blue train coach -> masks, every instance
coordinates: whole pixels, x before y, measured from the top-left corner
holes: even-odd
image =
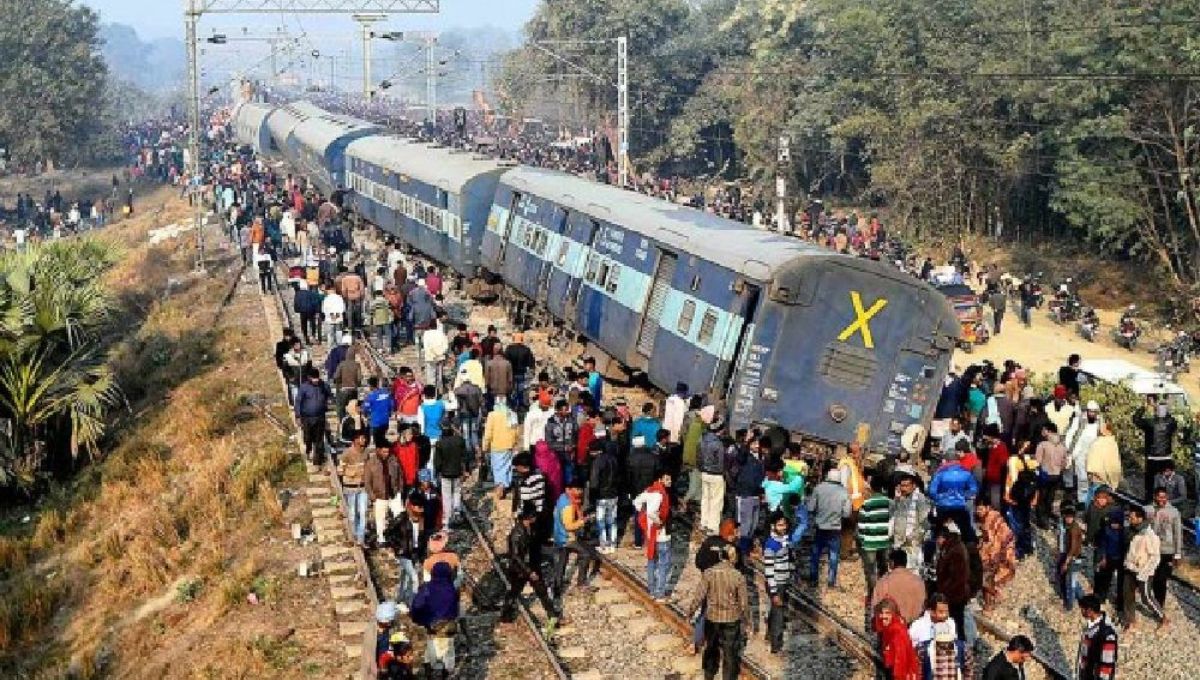
[[[346,150],[347,176],[345,185],[353,190],[352,199],[355,210],[370,222],[465,276],[475,276],[479,265],[479,249],[488,213],[503,166],[495,161],[474,157],[469,153],[411,142],[392,136],[373,135],[351,141]]]
[[[499,274],[519,293],[588,338],[599,351],[628,368],[644,371],[652,382],[667,391],[680,381],[723,402],[732,427],[779,427],[797,436],[832,444],[857,441],[878,451],[899,449],[901,436],[912,424],[928,428],[958,332],[958,321],[942,296],[928,286],[879,262],[846,256],[699,211],[554,171],[521,167],[502,175],[489,215],[481,255],[485,268]]]
[[[317,109],[319,114],[308,115],[294,127],[288,139],[288,159],[298,171],[307,176],[327,196],[337,189],[346,186],[345,173],[345,156],[347,147],[356,139],[379,134],[382,130],[378,126],[355,118],[328,113]]]
[[[272,141],[267,121],[276,108],[270,105],[253,102],[248,102],[240,105],[235,112],[232,122],[235,140],[240,144],[250,147],[258,155],[270,153]]]

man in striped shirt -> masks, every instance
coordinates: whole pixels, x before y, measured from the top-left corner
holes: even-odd
[[[538,515],[533,527],[535,559],[534,564],[541,564],[541,548],[549,538],[552,525],[552,515],[549,504],[546,503],[546,479],[543,473],[532,464],[532,456],[526,451],[514,457],[513,467],[520,481],[514,499],[514,508],[519,510],[527,505],[532,506]]]
[[[767,625],[767,636],[772,653],[779,653],[782,649],[784,638],[784,608],[792,573],[788,518],[781,512],[775,511],[769,519],[770,533],[763,545],[763,559],[766,587],[770,600],[770,606]]]
[[[865,479],[865,484],[871,492],[859,511],[857,530],[857,542],[867,584],[867,596],[869,599],[879,577],[886,573],[888,566],[888,553],[891,546],[891,502],[882,492],[882,480],[876,475],[868,475]]]
[[[1077,657],[1077,679],[1082,680],[1112,680],[1116,677],[1118,653],[1118,634],[1108,621],[1099,597],[1093,594],[1088,594],[1080,598],[1079,603],[1081,612],[1086,624],[1082,635]]]

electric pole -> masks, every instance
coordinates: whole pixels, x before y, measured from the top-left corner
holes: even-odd
[[[372,52],[372,41],[374,37],[372,30],[372,25],[386,19],[386,15],[380,14],[356,14],[351,17],[362,26],[363,54],[363,93],[365,99],[370,100],[373,96],[374,91],[371,68]]]
[[[787,185],[786,177],[788,168],[790,164],[790,138],[782,135],[779,139],[777,159],[776,188],[777,200],[776,230],[780,233],[792,233],[788,221],[786,205]]]
[[[626,36],[617,37],[617,48],[618,132],[618,184],[622,187],[628,186],[629,120],[628,93],[628,58],[627,54],[628,40]]]
[[[189,0],[185,14],[186,34],[190,87],[192,95],[189,99],[189,152],[187,181],[191,192],[197,192],[201,183],[202,169],[200,162],[200,112],[197,31],[200,14],[197,0]],[[202,226],[202,211],[200,201],[200,195],[191,196],[193,228],[196,234],[196,269],[202,273],[205,268],[204,238]]]

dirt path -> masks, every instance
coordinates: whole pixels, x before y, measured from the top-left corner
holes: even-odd
[[[1151,340],[1144,342],[1134,351],[1125,350],[1111,341],[1111,331],[1118,319],[1119,312],[1100,310],[1101,324],[1100,338],[1092,344],[1079,335],[1074,324],[1059,326],[1049,319],[1047,311],[1043,309],[1034,311],[1031,328],[1024,327],[1015,313],[1010,312],[1005,315],[1001,332],[984,345],[976,347],[972,353],[955,352],[954,365],[961,369],[972,363],[988,359],[999,365],[1006,359],[1014,359],[1027,368],[1038,373],[1052,373],[1065,363],[1070,354],[1077,353],[1085,359],[1123,359],[1151,371],[1156,370],[1155,357],[1148,351],[1155,343]],[[1195,404],[1200,396],[1200,385],[1192,374],[1182,374],[1179,383]]]

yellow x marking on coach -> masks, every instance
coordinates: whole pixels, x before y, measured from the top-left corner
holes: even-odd
[[[872,318],[887,305],[888,301],[882,298],[874,302],[869,309],[864,310],[863,303],[860,293],[856,291],[851,291],[851,298],[856,318],[854,322],[843,330],[838,337],[838,341],[846,341],[857,332],[861,333],[865,349],[875,349],[869,323]]]

